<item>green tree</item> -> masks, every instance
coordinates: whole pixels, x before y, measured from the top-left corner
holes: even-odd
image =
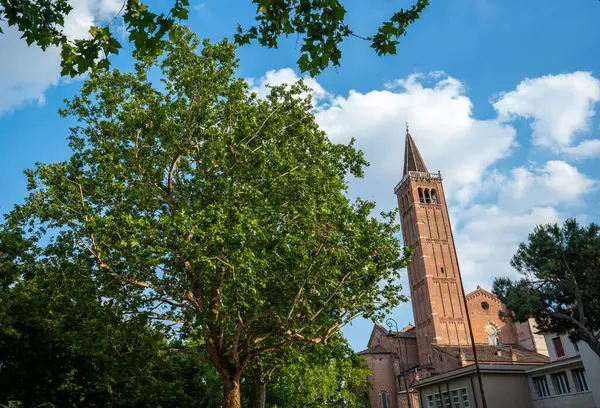
[[[246,375],[245,387],[242,387],[242,393],[248,395],[246,405],[252,405],[256,408],[275,407],[297,407],[328,406],[335,407],[344,406],[349,408],[364,406],[363,398],[367,390],[367,378],[369,374],[365,359],[356,355],[340,333],[332,339],[328,347],[324,348],[317,345],[307,345],[301,349],[290,348],[255,359],[252,363],[252,368]]]
[[[572,341],[584,341],[600,357],[600,227],[592,222],[587,228],[580,227],[575,219],[569,219],[560,227],[556,224],[539,226],[530,234],[528,243],[521,243],[511,262],[512,266],[525,276],[517,281],[505,278],[496,278],[493,291],[506,305],[517,321],[524,321],[531,317],[535,318],[539,330],[543,332],[563,334],[568,333]]]
[[[356,355],[343,338],[338,338],[333,347],[325,348],[317,348],[313,347],[285,364],[275,375],[267,390],[267,407],[314,408],[336,407],[360,408],[368,406],[368,402],[365,397],[368,386],[367,378],[370,373],[364,357]]]
[[[195,52],[199,42],[187,29],[175,29],[161,65],[163,77],[160,88],[149,82],[147,72],[155,67],[155,60],[146,59],[138,64],[135,73],[110,72],[93,74],[63,112],[77,116],[80,123],[70,135],[71,158],[64,162],[39,166],[28,172],[30,193],[25,205],[16,209],[10,218],[15,225],[25,219],[31,227],[51,228],[62,239],[73,243],[72,253],[88,258],[90,275],[113,290],[111,297],[156,321],[156,327],[184,340],[189,347],[203,347],[222,380],[225,407],[240,407],[240,379],[247,364],[262,355],[292,345],[310,343],[325,345],[340,329],[357,317],[380,318],[405,299],[397,282],[400,268],[406,266],[393,212],[373,217],[374,202],[348,200],[346,176],[363,176],[364,157],[350,145],[333,144],[317,126],[306,86],[274,87],[265,101],[250,93],[246,81],[233,75],[236,65],[234,46],[225,41],[211,46],[207,40],[199,54]]]
[[[109,56],[117,53],[122,46],[111,28],[116,19],[122,18],[130,38],[138,52],[144,55],[158,55],[161,51],[161,41],[173,28],[176,21],[188,19],[189,0],[169,0],[172,6],[168,12],[154,12],[139,0],[124,0],[120,12],[109,22],[102,26],[95,26],[90,29],[90,38],[73,40],[66,37],[62,29],[66,17],[72,10],[73,0],[0,0],[0,22],[5,21],[10,26],[16,26],[28,44],[36,44],[44,50],[50,46],[58,46],[61,50],[63,74],[74,76],[85,72],[92,67],[109,68]],[[406,30],[421,14],[429,4],[429,0],[419,0],[407,10],[401,9],[384,22],[372,36],[362,36],[354,32],[345,21],[346,11],[340,0],[251,0],[256,6],[256,24],[247,28],[238,27],[235,39],[238,44],[245,44],[255,40],[264,47],[277,48],[279,37],[295,34],[301,35],[303,39],[298,65],[302,71],[315,75],[330,65],[339,66],[341,57],[340,45],[347,38],[353,36],[367,41],[378,55],[396,54],[400,36],[406,34]]]
[[[166,343],[164,334],[150,329],[143,318],[131,319],[124,315],[122,308],[105,297],[85,268],[81,268],[73,257],[65,256],[71,249],[67,242],[53,243],[43,248],[35,248],[34,241],[23,239],[19,233],[1,231],[0,236],[0,385],[0,407],[4,404],[26,407],[173,407],[215,407],[222,399],[217,374],[213,367],[189,356],[168,351],[176,345]]]

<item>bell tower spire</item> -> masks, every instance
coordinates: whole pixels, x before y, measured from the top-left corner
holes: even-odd
[[[433,367],[440,363],[433,359],[433,345],[470,345],[468,320],[464,308],[464,299],[447,207],[440,173],[429,173],[422,157],[409,131],[407,125],[404,168],[402,180],[395,187],[394,191],[397,196],[404,244],[415,248],[412,260],[408,266],[408,275],[415,322],[420,365]]]
[[[409,131],[408,125],[406,122],[406,130],[405,153],[405,158],[404,163],[403,176],[407,175],[409,171],[415,171],[419,172],[428,173],[428,170],[416,145]]]

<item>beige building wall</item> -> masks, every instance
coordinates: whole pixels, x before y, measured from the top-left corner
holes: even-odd
[[[482,380],[488,408],[533,408],[533,404],[528,383],[526,374],[523,372],[499,373],[482,372]],[[421,408],[429,408],[428,401],[428,395],[435,399],[435,394],[456,390],[465,389],[467,392],[470,404],[466,405],[461,401],[457,408],[463,408],[465,407],[474,408],[483,406],[478,380],[476,374],[472,371],[467,375],[459,376],[442,380],[420,387],[419,391],[421,399]]]
[[[594,408],[595,406],[593,397],[591,393],[584,393],[580,394],[568,394],[564,396],[559,396],[537,400],[533,400],[533,407],[536,408]]]
[[[556,408],[560,407],[585,408],[596,408],[596,406],[592,392],[594,385],[586,369],[585,376],[588,390],[580,389],[574,372],[585,368],[581,359],[578,355],[573,357],[561,358],[549,364],[527,370],[532,398],[534,404],[534,408]],[[561,373],[565,375],[569,389],[569,393],[561,394],[554,379],[554,376]],[[535,381],[541,378],[545,378],[548,389],[549,395],[540,395]]]
[[[547,356],[549,355],[548,349],[544,335],[537,333],[537,326],[534,319],[530,318],[527,322],[519,323],[515,323],[519,344],[528,349]]]
[[[488,408],[532,408],[533,406],[526,374],[496,374],[484,373],[482,379]]]
[[[583,363],[586,372],[590,390],[595,401],[595,407],[600,408],[600,359],[591,349],[586,343],[579,343],[580,350]]]
[[[436,383],[423,387],[419,390],[420,408],[429,408],[428,401],[428,397],[436,399],[436,394],[442,394],[446,392],[452,392],[452,391],[465,389],[467,393],[469,405],[471,407],[481,406],[480,402],[476,405],[475,400],[476,396],[473,386],[476,382],[476,378],[471,378],[471,376],[462,376],[464,377],[455,378],[442,382]],[[455,408],[462,408],[466,405],[461,401],[459,407]],[[433,408],[437,408],[435,404]],[[492,408],[489,405],[488,408]]]
[[[576,347],[571,341],[567,335],[558,335],[553,333],[549,333],[544,335],[545,340],[548,350],[548,355],[551,361],[555,361],[564,358],[574,357],[580,354],[576,349]],[[566,355],[562,357],[558,357],[554,344],[553,339],[559,337],[561,341],[565,354]]]

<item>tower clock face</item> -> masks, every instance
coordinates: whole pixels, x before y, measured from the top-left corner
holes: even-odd
[[[492,336],[496,335],[497,333],[496,329],[493,327],[489,327],[488,330],[488,334]]]

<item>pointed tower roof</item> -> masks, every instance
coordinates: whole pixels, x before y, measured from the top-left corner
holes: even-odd
[[[416,145],[412,137],[409,132],[408,125],[406,125],[405,158],[403,172],[403,176],[407,175],[409,171],[415,171],[428,173],[428,170]]]

